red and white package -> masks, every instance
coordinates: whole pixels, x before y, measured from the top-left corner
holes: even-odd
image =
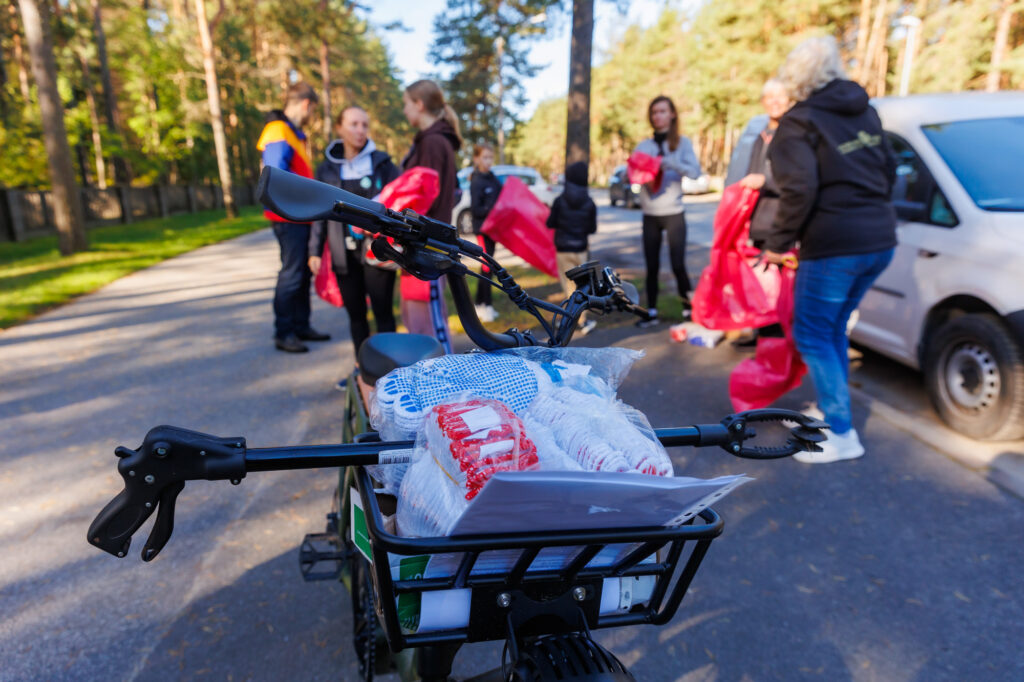
[[[505,404],[494,400],[473,399],[465,401],[436,406],[428,417],[426,434],[430,452],[452,480],[466,492],[464,496],[467,501],[474,498],[494,473],[501,471],[518,471],[536,468],[538,464],[536,446],[526,437],[523,423]]]
[[[468,505],[495,473],[536,469],[540,466],[536,446],[526,435],[522,421],[506,404],[496,400],[471,398],[434,406],[426,418],[424,429],[418,441],[413,463],[403,479],[399,496],[397,525],[401,535],[416,537],[444,536],[448,534]]]

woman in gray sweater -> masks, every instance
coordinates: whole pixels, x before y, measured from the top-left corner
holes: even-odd
[[[642,141],[635,151],[661,158],[661,182],[644,185],[640,194],[640,202],[643,215],[643,245],[646,268],[646,292],[651,321],[637,323],[639,327],[658,324],[657,311],[658,281],[662,232],[667,233],[671,267],[677,281],[677,289],[683,303],[683,320],[690,318],[690,283],[685,266],[686,244],[686,224],[684,215],[682,177],[698,178],[702,171],[690,140],[679,134],[677,113],[674,103],[666,96],[659,96],[651,101],[648,110],[648,119],[654,132],[653,137]]]

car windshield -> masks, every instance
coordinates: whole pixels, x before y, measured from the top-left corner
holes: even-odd
[[[1024,211],[1024,177],[1020,172],[1020,161],[1024,156],[1024,116],[973,120],[922,126],[924,133],[951,169],[972,199],[980,208],[991,211]]]

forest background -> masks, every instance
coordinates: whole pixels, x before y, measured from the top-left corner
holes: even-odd
[[[309,82],[322,94],[321,118],[310,125],[310,142],[316,159],[331,135],[327,117],[353,102],[370,110],[376,143],[400,159],[413,136],[401,112],[401,78],[379,32],[396,28],[371,26],[372,11],[349,0],[223,0],[206,3],[217,89],[209,91],[196,12],[203,0],[37,0],[49,28],[76,181],[83,186],[216,183],[221,179],[214,149],[210,97],[219,98],[230,177],[238,183],[254,183],[260,162],[254,146],[268,110],[280,107],[284,89],[297,79]],[[895,93],[905,59],[914,60],[909,92],[1015,89],[1024,87],[1024,0],[709,0],[687,13],[669,4],[652,27],[627,26],[605,54],[595,54],[591,93],[591,178],[601,183],[650,130],[645,118],[647,102],[657,94],[670,94],[679,106],[683,133],[692,138],[707,172],[722,173],[738,133],[759,108],[760,88],[799,39],[824,33],[838,38],[851,75],[876,96]],[[452,0],[435,21],[435,41],[429,57],[461,118],[468,141],[495,140],[499,128],[507,135],[507,160],[536,167],[546,174],[560,171],[565,160],[566,98],[544,100],[527,121],[516,120],[516,102],[524,99],[521,80],[541,66],[530,62],[530,46],[554,21],[565,20],[574,3],[554,0]],[[26,44],[21,2],[9,0],[0,7],[0,187],[47,188],[50,182],[39,104]],[[913,55],[906,55],[906,29],[899,20],[909,15],[922,20]],[[629,25],[629,1],[617,0],[624,26]]]

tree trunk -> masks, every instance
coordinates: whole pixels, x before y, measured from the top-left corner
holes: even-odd
[[[50,29],[49,3],[33,0],[19,0],[26,40],[29,50],[33,75],[36,82],[46,151],[49,158],[49,172],[51,178],[55,221],[58,232],[58,243],[61,254],[67,255],[87,248],[80,194],[75,178],[64,120],[63,107],[57,88],[57,74]]]
[[[101,82],[104,94],[104,111],[108,130],[115,135],[120,135],[115,96],[106,46],[105,33],[102,22],[102,12],[100,0],[91,0],[91,7],[93,15],[93,26],[94,36],[100,68]],[[126,184],[130,182],[130,173],[128,165],[125,159],[116,156],[114,160],[115,176],[115,182],[119,181]]]
[[[864,81],[865,69],[865,63],[867,56],[867,45],[870,31],[870,27],[872,0],[861,0],[861,6],[857,34],[857,42],[855,55],[856,65],[856,75],[855,80],[860,81]]]
[[[880,55],[879,45],[884,46],[888,31],[886,20],[888,13],[888,0],[879,0],[866,49],[865,61],[860,70],[860,83],[866,89],[870,90],[875,74],[875,58]]]
[[[82,78],[90,121],[91,132],[97,177],[97,184],[100,189],[106,189],[107,185],[106,171],[100,127],[99,115],[87,59],[80,49],[78,55],[82,71]]]
[[[238,216],[232,192],[232,182],[220,100],[220,96],[214,59],[214,51],[204,0],[195,0],[198,30],[203,57],[207,94],[213,132],[220,182],[224,197],[224,204],[227,216],[232,219]]]
[[[594,7],[594,0],[574,0],[570,61],[570,76],[568,102],[565,165],[579,161],[589,164],[590,146],[590,109],[591,65]]]
[[[329,56],[329,47],[325,28],[324,33],[321,37],[320,48],[320,60],[322,83],[322,100],[324,143],[328,143],[332,138],[332,116],[330,95],[331,91]],[[323,17],[328,10],[327,0],[320,0],[320,12]]]
[[[11,28],[14,58],[18,68],[19,84],[21,94],[26,106],[31,102],[31,94],[25,55],[22,46],[22,42],[21,35],[18,29],[17,20],[17,9],[13,3],[9,5],[10,24]]]
[[[1013,10],[1014,0],[1003,0],[999,10],[993,48],[990,60],[990,65],[986,80],[986,91],[993,92],[1000,90],[1002,76],[1001,66],[1006,56],[1008,40],[1014,14]]]

